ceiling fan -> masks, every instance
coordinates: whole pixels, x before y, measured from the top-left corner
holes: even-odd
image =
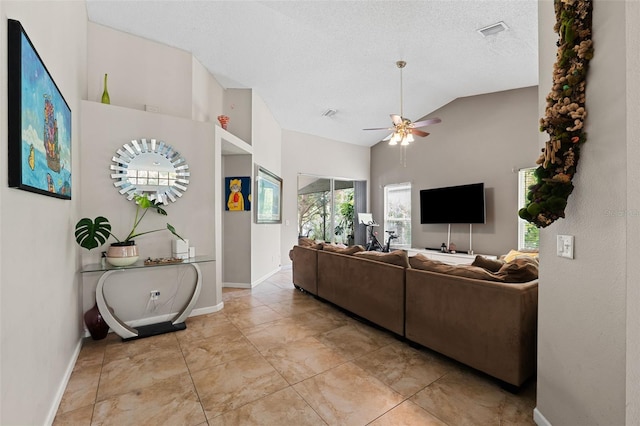
[[[417,122],[413,122],[403,116],[403,101],[402,70],[406,65],[406,61],[397,61],[396,64],[400,71],[400,115],[396,114],[391,114],[390,116],[394,127],[373,128],[363,129],[364,130],[392,130],[393,132],[382,140],[385,141],[389,141],[389,145],[396,145],[399,143],[402,145],[407,145],[414,141],[414,135],[421,137],[425,137],[429,135],[429,133],[417,129],[442,122],[440,118],[433,118]]]

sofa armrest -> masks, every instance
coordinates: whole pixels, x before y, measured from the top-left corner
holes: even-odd
[[[318,250],[311,248],[299,246],[295,245],[291,251],[292,269],[292,278],[295,285],[314,295],[317,295],[317,256]]]

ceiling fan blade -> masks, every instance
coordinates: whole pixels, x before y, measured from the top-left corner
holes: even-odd
[[[391,114],[390,116],[392,120],[392,121],[396,126],[402,124],[403,120],[403,118],[399,115],[395,114]]]
[[[411,130],[410,128],[410,133],[421,137],[425,137],[429,135],[429,133],[413,128]]]
[[[440,123],[442,120],[439,118],[431,118],[433,119],[429,119],[417,122],[413,122],[410,127],[416,128],[423,127],[434,124]]]
[[[380,128],[366,128],[362,130],[394,130],[394,128],[384,127]]]

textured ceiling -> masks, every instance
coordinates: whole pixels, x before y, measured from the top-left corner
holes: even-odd
[[[537,0],[361,1],[157,1],[87,0],[88,16],[91,21],[189,51],[206,67],[224,88],[251,88],[260,94],[282,128],[369,147],[388,135],[386,131],[363,131],[362,128],[383,127],[391,124],[389,114],[400,114],[400,72],[394,62],[404,60],[408,63],[403,72],[404,100],[404,116],[415,121],[459,97],[538,85],[537,30]],[[497,35],[484,38],[476,30],[503,20],[510,29]],[[326,109],[338,110],[333,117],[321,116]]]

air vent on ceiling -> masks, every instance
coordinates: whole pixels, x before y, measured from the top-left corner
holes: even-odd
[[[509,27],[502,21],[499,22],[477,30],[483,37],[487,37],[493,35],[495,35],[501,32],[509,29]]]
[[[333,109],[328,109],[322,113],[322,116],[326,117],[330,117],[334,116],[337,112],[337,110]]]

